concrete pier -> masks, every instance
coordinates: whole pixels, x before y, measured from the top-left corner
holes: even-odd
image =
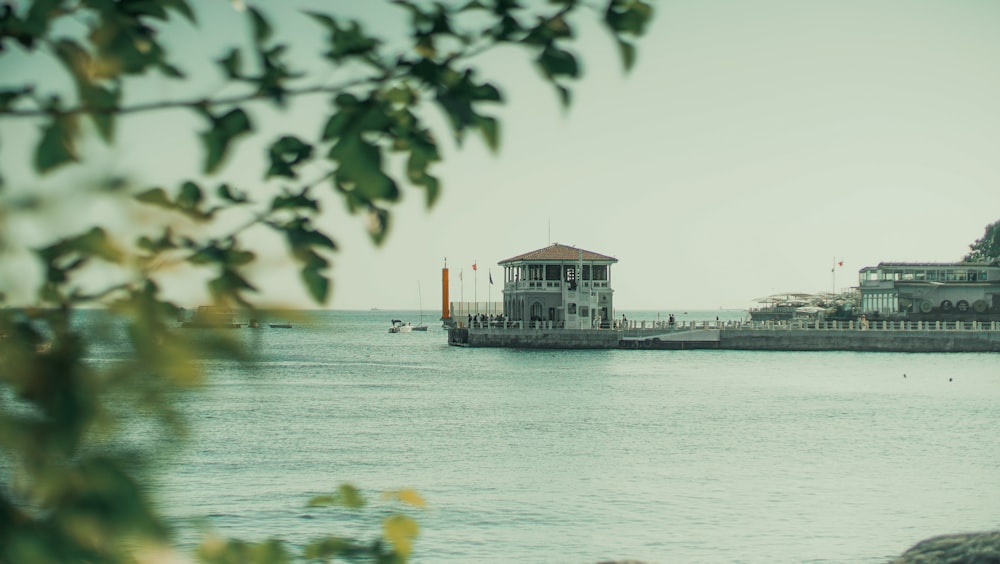
[[[483,347],[562,349],[640,349],[681,350],[704,349],[798,351],[934,352],[1000,352],[1000,322],[900,322],[881,321],[861,324],[857,322],[817,322],[794,321],[786,323],[766,322],[698,322],[670,325],[660,322],[635,322],[609,329],[564,329],[543,322],[526,328],[523,324],[485,324],[449,329],[449,345]]]

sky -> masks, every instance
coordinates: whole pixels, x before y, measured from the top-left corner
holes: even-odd
[[[439,203],[427,211],[420,189],[405,187],[388,240],[379,248],[370,243],[361,217],[351,216],[331,197],[321,223],[340,244],[333,260],[334,291],[328,307],[339,309],[435,309],[440,305],[441,268],[448,262],[452,300],[501,300],[499,261],[557,242],[616,257],[611,277],[617,309],[679,310],[753,307],[757,298],[779,293],[841,291],[857,284],[857,270],[884,261],[955,261],[1000,213],[1000,2],[903,0],[834,2],[701,0],[652,2],[656,13],[647,34],[638,41],[638,61],[631,73],[624,72],[608,33],[593,23],[598,14],[582,13],[577,53],[584,61],[584,78],[573,86],[573,105],[565,112],[522,50],[489,52],[476,62],[480,75],[500,86],[507,103],[488,112],[502,120],[501,150],[492,154],[476,136],[457,146],[439,129],[444,161],[431,170],[443,183]],[[199,122],[189,115],[137,116],[122,123],[117,147],[90,149],[87,168],[38,180],[23,172],[35,126],[0,122],[0,167],[10,188],[48,191],[108,172],[145,180],[180,178],[178,169],[197,170]],[[207,40],[181,27],[170,37],[179,54],[198,58],[190,83],[160,80],[135,95],[175,97],[225,91],[209,60],[221,56],[227,40],[245,32],[226,23]],[[9,238],[32,243],[85,220],[114,226],[123,221],[115,209],[69,197],[67,211],[6,227]],[[257,248],[263,265],[257,272],[264,302],[309,306],[293,269],[278,268],[282,248],[262,240]],[[359,18],[374,30],[399,35],[402,12],[384,3],[342,1],[299,3]],[[282,115],[260,115],[262,132],[284,130],[314,136],[325,100],[305,101]],[[320,33],[309,19],[277,4],[262,4],[303,51],[319,49]],[[263,173],[260,148],[250,141],[211,184],[224,180],[251,188]],[[33,279],[30,267],[9,256],[0,284],[10,289]],[[178,274],[172,289],[178,301],[197,306],[196,278]],[[202,25],[231,21],[232,5],[204,3]],[[0,76],[27,71],[14,60]]]

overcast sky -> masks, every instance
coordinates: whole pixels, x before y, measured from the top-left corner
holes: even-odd
[[[507,104],[493,113],[502,119],[502,149],[493,156],[478,138],[468,138],[460,150],[444,142],[445,162],[434,167],[444,186],[439,205],[425,212],[421,191],[407,188],[388,241],[377,250],[364,235],[362,218],[348,216],[333,199],[325,223],[342,247],[334,258],[335,289],[330,307],[345,309],[417,309],[419,285],[425,310],[438,307],[444,258],[452,271],[452,299],[500,299],[498,261],[557,242],[617,257],[611,276],[619,309],[703,309],[751,307],[755,298],[781,292],[822,292],[856,285],[858,269],[884,261],[958,261],[988,224],[1000,218],[1000,3],[991,1],[699,1],[654,3],[656,14],[632,74],[625,75],[606,31],[580,20],[585,79],[574,87],[574,103],[567,113],[560,109],[554,92],[540,80],[523,52],[507,51],[483,57],[479,70],[502,87]],[[127,174],[155,176],[199,160],[193,130],[202,128],[192,117],[133,118],[123,130],[123,139],[144,135],[149,149],[130,144],[98,162]],[[386,29],[399,29],[394,10],[375,2],[330,2]],[[295,274],[266,277],[265,296],[286,303],[298,299]],[[0,123],[0,157],[10,184],[12,163],[25,157],[10,141],[25,131]],[[302,129],[303,137],[314,136],[318,125],[308,107],[264,124]],[[250,144],[222,175],[252,185],[244,171],[263,165]],[[310,20],[292,13],[281,20],[283,30],[320,36]],[[211,59],[223,54],[220,44],[184,44]],[[162,93],[181,96],[187,90],[164,82]],[[490,268],[497,285],[487,285]]]

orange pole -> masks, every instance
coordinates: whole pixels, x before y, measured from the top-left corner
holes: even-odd
[[[447,265],[442,270],[442,320],[450,319],[449,302],[449,278]]]

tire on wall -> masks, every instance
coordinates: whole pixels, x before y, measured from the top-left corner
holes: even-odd
[[[941,311],[946,311],[944,312],[950,311],[954,308],[953,303],[949,300],[944,300],[940,303],[940,307]]]
[[[960,312],[967,312],[969,309],[969,303],[965,300],[959,300],[956,304],[956,309]]]
[[[984,313],[988,309],[988,305],[985,300],[980,299],[973,302],[972,306],[973,310],[977,313]]]
[[[929,300],[925,299],[920,302],[919,306],[919,310],[923,313],[930,313],[933,308],[933,303]]]

